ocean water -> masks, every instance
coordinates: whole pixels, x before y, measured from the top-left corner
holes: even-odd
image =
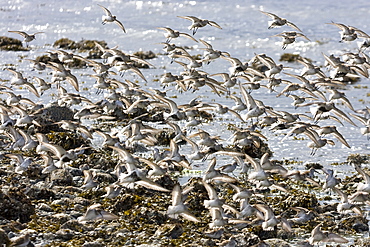
[[[32,50],[28,52],[0,52],[1,68],[14,67],[30,78],[38,72],[30,71],[30,63],[21,59],[26,57],[33,59],[54,48],[50,45],[60,38],[67,38],[77,41],[84,39],[105,40],[110,48],[116,46],[125,52],[130,53],[141,50],[162,53],[162,45],[157,43],[165,41],[164,31],[156,28],[167,27],[189,33],[190,21],[176,17],[190,15],[216,21],[223,29],[207,26],[198,30],[194,37],[198,39],[203,39],[212,44],[215,49],[228,52],[242,61],[248,61],[256,54],[265,53],[277,62],[283,53],[295,53],[311,59],[316,65],[322,66],[325,61],[322,53],[339,55],[345,52],[357,52],[360,40],[351,42],[340,43],[339,29],[333,25],[327,25],[332,21],[353,26],[370,33],[370,28],[367,23],[370,10],[368,1],[312,1],[304,3],[300,1],[211,1],[55,1],[20,1],[1,1],[0,6],[2,17],[0,28],[1,35],[20,38],[17,34],[6,32],[10,30],[20,30],[28,32],[45,32],[38,35],[36,40],[31,43]],[[294,159],[313,162],[319,162],[325,165],[334,162],[343,162],[350,153],[370,153],[369,142],[366,137],[361,135],[358,127],[345,123],[341,126],[335,122],[325,121],[326,125],[335,124],[351,146],[350,150],[336,140],[336,145],[320,149],[315,156],[310,156],[310,150],[306,146],[309,140],[294,140],[290,138],[283,142],[279,142],[286,132],[276,133],[265,129],[261,131],[269,138],[268,143],[277,159]],[[311,41],[298,38],[295,44],[288,45],[285,51],[281,49],[281,39],[273,36],[284,31],[293,31],[288,25],[280,28],[267,29],[270,18],[258,10],[274,13],[296,24]],[[158,82],[153,81],[166,72],[181,73],[182,67],[175,63],[171,64],[167,56],[161,56],[150,61],[156,68],[142,71],[149,82],[142,87],[161,88]],[[345,92],[355,109],[362,109],[369,105],[369,80],[363,77],[359,83],[347,86]],[[295,110],[290,104],[292,99],[284,96],[277,98],[275,93],[269,93],[267,89],[261,89],[251,94],[255,98],[261,100],[267,105],[272,106],[275,110],[306,113],[308,108]],[[196,96],[231,106],[234,102],[229,98],[216,96],[208,91],[203,89],[196,92],[186,92],[176,99],[177,104],[185,103]],[[103,11],[97,4],[107,7],[125,26],[127,33],[123,33],[114,23],[100,24]],[[80,70],[74,72],[81,76],[83,90],[81,94],[92,99],[100,99],[90,89],[94,80],[85,75],[92,71]],[[208,65],[204,65],[201,69],[211,74],[228,71],[230,63],[225,60],[218,60]],[[202,54],[201,45],[181,36],[180,39],[173,40],[174,44],[192,47],[191,54]],[[289,67],[286,72],[299,74],[304,66],[298,63],[291,63],[283,65]],[[216,133],[219,128],[210,125],[201,126],[201,128],[211,133]],[[45,94],[37,100],[47,102],[53,99],[50,92]],[[7,71],[1,71],[1,79],[10,79],[11,73]],[[173,88],[169,88],[168,95],[181,95]],[[221,137],[227,140],[229,134],[226,130]],[[238,95],[238,88],[231,90]],[[127,74],[128,79],[133,79],[132,75]],[[341,108],[347,114],[349,109]],[[360,128],[361,123],[354,119]],[[284,86],[280,86],[277,91],[282,90]],[[51,75],[43,74],[47,78]],[[284,79],[284,74],[279,76]]]

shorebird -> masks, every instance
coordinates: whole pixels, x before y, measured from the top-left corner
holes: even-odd
[[[314,212],[306,208],[300,207],[292,207],[293,210],[297,212],[296,217],[294,218],[289,219],[295,223],[302,224],[303,224],[315,218]]]
[[[72,74],[70,70],[65,68],[63,64],[52,62],[48,62],[50,63],[46,64],[47,67],[53,69],[53,71],[52,82],[61,81],[67,80],[75,89],[76,91],[80,91],[79,90],[78,80],[76,76]]]
[[[241,62],[238,58],[227,56],[222,56],[220,57],[230,62],[232,66],[229,69],[231,78],[241,73],[245,73],[244,72],[248,67],[248,62]]]
[[[230,95],[230,99],[231,97],[235,102],[235,104],[231,109],[237,112],[243,111],[244,110],[248,108],[246,104],[243,102],[241,98],[233,95]]]
[[[236,85],[237,81],[237,77],[231,75],[231,76],[227,73],[217,73],[210,76],[221,76],[224,81],[222,84],[228,91],[229,96],[230,94],[230,89]],[[233,97],[232,95],[231,97]]]
[[[220,239],[225,231],[224,228],[219,228],[221,229],[211,230],[204,232],[205,235],[210,238],[215,239]]]
[[[337,193],[340,197],[341,202],[339,204],[338,202],[337,211],[340,213],[346,213],[344,212],[350,210],[361,216],[363,216],[361,209],[355,204],[350,203],[348,199],[348,195],[344,192],[339,189],[334,187],[333,190],[333,191]]]
[[[216,22],[204,19],[202,19],[192,16],[177,16],[177,17],[185,19],[192,21],[192,23],[189,27],[188,26],[189,30],[193,30],[193,35],[195,35],[195,34],[200,27],[205,27],[206,25],[210,25],[217,28],[222,29],[221,26],[216,23]]]
[[[303,133],[304,134],[308,136],[311,140],[315,140],[316,138],[316,137],[314,133],[315,130],[311,128],[316,126],[303,122],[295,122],[297,123],[293,123],[293,125],[290,125],[291,129],[285,136],[281,141],[282,142],[286,140],[289,137],[293,135],[298,135]],[[319,127],[318,125],[317,127]]]
[[[248,112],[243,116],[242,116],[245,122],[246,121],[251,118],[256,118],[260,116],[264,113],[265,113],[265,107],[261,105],[257,105],[256,101],[254,99],[247,91],[242,85],[243,84],[239,83],[239,87],[242,94],[243,98],[246,103]]]
[[[323,189],[330,189],[334,190],[335,186],[341,183],[341,179],[335,177],[334,172],[332,169],[326,169],[322,168],[321,170],[326,174],[326,178],[323,187]]]
[[[352,41],[358,38],[359,37],[368,38],[366,39],[370,38],[370,36],[364,32],[357,28],[350,26],[344,25],[346,24],[337,23],[331,22],[333,23],[325,23],[328,24],[333,25],[341,29],[340,34],[341,34],[341,38],[340,42],[347,41]]]
[[[204,200],[204,206],[207,208],[220,208],[223,206],[224,202],[224,200],[220,199],[219,198],[215,189],[208,183],[204,181],[203,180],[203,184],[208,193],[209,200]]]
[[[81,222],[91,221],[95,221],[99,219],[110,220],[115,220],[119,218],[118,216],[114,214],[101,209],[102,204],[96,203],[98,204],[94,204],[88,207],[87,210],[84,215],[78,218],[78,221]]]
[[[146,82],[147,82],[146,78],[144,76],[140,70],[140,69],[136,67],[133,63],[122,62],[117,60],[115,60],[113,64],[113,67],[120,73],[121,77],[123,76],[126,71],[128,71],[128,70],[133,72]]]
[[[40,154],[42,158],[44,161],[44,167],[42,171],[40,172],[43,174],[48,174],[57,169],[59,168],[55,166],[54,161],[51,156],[50,156],[46,154]]]
[[[327,55],[323,53],[323,55],[326,61],[330,66],[334,68],[334,69],[331,74],[331,77],[334,78],[346,76],[348,74],[355,74],[357,73],[367,78],[369,77],[369,74],[367,68],[362,68],[356,65],[350,64],[345,63],[341,61],[338,61]]]
[[[210,213],[212,218],[212,222],[208,224],[211,229],[215,228],[219,228],[224,226],[228,224],[228,219],[223,217],[223,208],[217,207],[211,207],[210,209]]]
[[[46,64],[37,60],[31,59],[23,59],[29,61],[33,63],[32,67],[34,68],[32,69],[35,69],[39,71],[41,71],[45,70],[46,66],[44,65]]]
[[[156,29],[158,29],[166,31],[167,32],[163,35],[168,39],[164,42],[168,44],[172,39],[180,37],[180,36],[188,38],[196,42],[198,42],[197,40],[190,35],[186,33],[180,32],[176,30],[174,30],[168,27],[160,27]]]
[[[236,241],[235,237],[231,236],[233,237],[228,238],[230,239],[225,240],[218,244],[219,247],[236,247],[238,246],[238,242]]]
[[[173,120],[182,120],[186,118],[186,116],[185,112],[181,109],[179,109],[177,105],[174,101],[156,94],[153,96],[155,97],[167,104],[170,109],[170,113],[168,113],[164,112],[163,116],[164,114],[165,119],[169,119],[169,118]]]
[[[188,138],[184,136],[183,139],[184,140],[191,145],[192,149],[191,155],[190,153],[188,156],[189,160],[202,160],[206,155],[208,153],[202,150],[201,150],[197,143],[196,143]]]
[[[112,15],[110,11],[106,8],[103,6],[98,4],[98,6],[102,8],[104,11],[105,13],[106,14],[102,16],[102,24],[104,25],[109,22],[113,22],[116,23],[126,34],[126,31],[122,23],[118,20],[117,20],[116,16]]]
[[[241,187],[231,183],[228,184],[237,192],[233,195],[233,200],[235,201],[239,201],[243,200],[248,199],[252,196],[252,191],[248,189]]]
[[[350,113],[349,113],[350,115],[362,123],[365,126],[360,128],[360,131],[362,135],[367,135],[367,139],[370,140],[370,117],[365,117]]]
[[[304,34],[293,31],[291,32],[285,32],[278,34],[272,36],[274,36],[283,38],[282,44],[283,42],[282,49],[284,50],[286,49],[288,45],[294,43],[297,37],[301,37],[309,41],[310,41]]]
[[[22,151],[29,151],[36,148],[38,144],[38,142],[32,139],[30,134],[27,133],[21,129],[18,130],[18,131],[22,136],[24,139],[25,143],[23,147],[22,146]]]
[[[96,173],[90,170],[83,170],[84,178],[83,185],[80,187],[86,189],[91,189],[98,186],[99,184],[98,182],[94,180],[94,178],[96,175]]]
[[[320,223],[312,230],[311,235],[309,239],[309,243],[312,244],[313,244],[316,242],[327,242],[344,243],[348,243],[348,240],[335,233],[327,232],[322,232],[320,228],[323,223]]]
[[[112,149],[118,152],[119,156],[123,162],[125,166],[127,172],[118,174],[118,184],[126,186],[135,185],[135,184],[140,185],[148,189],[164,192],[169,192],[171,191],[161,186],[150,179],[144,173],[138,166],[139,162],[138,158],[134,157],[129,151],[121,147],[109,146]]]
[[[297,59],[297,61],[305,66],[301,73],[301,76],[314,75],[315,75],[321,78],[326,78],[326,75],[321,71],[320,67],[317,66],[313,64],[310,60],[303,58],[299,59]]]
[[[139,158],[139,161],[146,164],[151,168],[148,172],[148,176],[151,177],[157,176],[161,176],[166,174],[166,169],[165,169],[161,167],[155,163],[147,159],[143,158]]]
[[[47,90],[51,88],[51,84],[46,82],[45,81],[45,80],[39,77],[34,76],[33,78],[35,79],[38,84],[37,88],[36,89],[40,95],[44,95],[42,94]]]
[[[335,145],[335,142],[331,140],[326,139],[315,136],[312,140],[313,141],[307,144],[307,145],[311,150],[310,155],[315,155],[317,150],[320,148],[324,147],[326,144]],[[314,131],[313,133],[315,133]]]
[[[358,183],[357,187],[357,191],[363,192],[370,193],[370,177],[359,165],[355,164],[354,163],[355,169],[358,173],[359,174],[363,177],[365,183]]]
[[[268,29],[271,29],[275,27],[279,27],[285,25],[287,25],[301,32],[302,32],[295,24],[291,22],[272,13],[266,12],[260,10],[260,12],[268,16],[274,20],[270,21],[269,20],[269,25]]]
[[[221,182],[234,183],[238,180],[226,174],[220,172],[219,170],[215,169],[216,163],[216,157],[213,157],[210,161],[206,171],[205,172],[203,178],[204,181],[208,183],[208,182],[212,181]]]
[[[224,52],[216,50],[213,49],[212,45],[204,40],[200,39],[200,41],[207,47],[205,48],[199,48],[205,50],[203,57],[203,61],[207,63],[208,64],[212,61],[220,57],[221,56],[226,56],[230,57],[230,55],[228,52]]]
[[[105,187],[106,194],[101,197],[112,199],[116,197],[121,193],[122,189],[122,187],[116,184],[110,184],[110,185]]]
[[[267,78],[274,78],[276,74],[278,74],[282,71],[284,67],[283,64],[276,64],[274,60],[272,58],[265,55],[260,54],[256,54],[256,58],[268,68],[269,69],[264,72]]]
[[[321,137],[322,136],[326,135],[331,134],[335,137],[344,145],[349,148],[351,148],[351,146],[350,146],[342,135],[337,129],[336,126],[332,125],[331,126],[327,126],[319,127],[318,133]]]
[[[26,43],[27,47],[29,47],[28,43],[36,39],[36,34],[43,33],[45,32],[37,32],[33,34],[27,34],[26,32],[20,31],[7,31],[9,32],[16,33],[24,37],[24,42]]]
[[[5,156],[16,160],[16,165],[15,172],[21,174],[26,171],[27,171],[28,167],[32,164],[33,160],[31,157],[24,158],[23,155],[19,154],[6,154]]]
[[[83,153],[85,149],[91,148],[89,147],[82,147],[74,149],[71,149],[67,151],[61,146],[56,144],[53,144],[45,142],[39,141],[39,145],[36,149],[36,152],[38,152],[46,150],[51,152],[56,156],[58,157],[60,161],[64,162],[68,162],[68,161],[77,159],[78,155]]]
[[[9,145],[9,150],[19,149],[23,148],[25,144],[25,140],[21,134],[11,125],[7,125],[6,129],[9,131],[3,133],[10,138],[12,142]]]
[[[174,162],[187,169],[191,169],[190,163],[189,162],[183,154],[180,154],[180,150],[178,145],[172,138],[170,141],[170,154],[165,158],[161,161],[168,162]]]
[[[310,112],[312,113],[315,123],[316,123],[321,119],[331,113],[333,113],[339,117],[342,118],[349,123],[355,126],[357,126],[343,111],[336,107],[335,103],[333,102],[320,102],[314,101],[316,102],[311,102],[304,104],[300,105],[303,106],[309,106],[313,105],[313,107],[310,107]]]
[[[252,164],[254,171],[248,174],[248,179],[251,180],[262,181],[267,180],[269,176],[268,175],[262,168],[260,163],[256,161],[251,157],[249,155],[245,154],[246,159]]]
[[[183,217],[187,220],[195,222],[200,222],[200,220],[188,210],[186,205],[184,203],[184,195],[182,194],[182,190],[180,184],[176,184],[173,189],[172,192],[172,203],[170,207],[169,205],[167,212],[166,212],[170,217],[177,218],[177,216],[181,215]]]
[[[254,207],[258,210],[262,212],[264,217],[263,220],[264,220],[262,223],[262,229],[266,231],[270,231],[274,230],[274,227],[281,221],[279,220],[278,220],[273,212],[273,210],[268,205],[260,204],[255,204]]]
[[[341,101],[344,104],[350,109],[353,111],[355,111],[351,103],[347,97],[346,97],[345,93],[339,91],[335,89],[330,89],[330,88],[326,90],[331,93],[328,98],[329,101],[337,100],[337,99]]]
[[[27,83],[27,78],[24,78],[22,73],[11,68],[6,68],[6,70],[11,71],[9,72],[13,73],[13,77],[11,78],[10,83],[12,85],[22,85],[26,83]]]

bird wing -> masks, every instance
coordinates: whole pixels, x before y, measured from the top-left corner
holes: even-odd
[[[114,22],[126,33],[126,31],[123,25],[120,21],[116,19]]]
[[[286,24],[301,32],[302,32],[295,24],[289,21],[288,20]]]
[[[106,8],[103,6],[99,4],[97,4],[98,6],[102,8],[107,16],[112,16],[111,12]]]
[[[7,32],[16,33],[22,35],[23,37],[27,37],[29,35],[25,32],[21,31],[9,31]]]
[[[222,27],[220,25],[213,21],[208,21],[208,24],[212,26],[217,28],[222,29]]]

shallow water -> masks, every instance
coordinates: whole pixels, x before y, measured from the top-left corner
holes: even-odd
[[[42,31],[31,44],[32,52],[0,52],[1,68],[14,67],[29,77],[36,75],[51,78],[44,72],[39,73],[30,70],[30,63],[21,59],[26,57],[33,59],[52,49],[51,43],[61,38],[67,38],[77,41],[84,39],[105,40],[110,48],[116,46],[129,54],[139,50],[147,51],[162,52],[162,46],[157,43],[165,41],[162,30],[156,28],[166,26],[188,33],[189,22],[176,16],[191,15],[215,21],[223,28],[222,30],[209,26],[201,29],[196,33],[195,38],[205,40],[211,43],[215,49],[227,52],[243,61],[247,61],[256,54],[265,53],[277,62],[283,52],[296,53],[309,58],[318,65],[324,65],[322,53],[339,55],[346,51],[356,52],[359,42],[339,43],[340,35],[336,26],[325,24],[333,21],[354,26],[369,33],[370,29],[367,23],[370,12],[368,1],[308,1],[226,1],[166,1],[43,1],[20,0],[16,1],[1,1],[0,6],[1,18],[0,35],[21,38],[16,34],[8,33],[7,30],[20,30],[32,33]],[[316,155],[310,156],[310,149],[306,146],[309,141],[306,137],[301,141],[290,138],[283,142],[279,142],[287,131],[273,132],[266,128],[261,131],[268,139],[268,144],[274,154],[274,159],[287,159],[308,162],[318,162],[325,166],[335,163],[345,162],[348,155],[354,153],[370,154],[370,143],[365,136],[360,135],[359,128],[345,122],[343,127],[334,122],[326,120],[319,125],[335,124],[351,146],[350,150],[335,139],[336,146],[326,146],[317,151]],[[311,41],[299,39],[297,43],[288,46],[284,52],[281,48],[280,38],[271,36],[292,28],[267,29],[270,18],[262,14],[259,10],[275,13],[295,23]],[[140,83],[145,88],[163,88],[153,79],[158,79],[165,72],[181,73],[182,68],[164,55],[149,61],[157,67],[153,69],[142,70],[149,83]],[[291,103],[291,99],[283,96],[277,98],[265,88],[252,93],[253,97],[278,110],[293,112],[306,113],[308,108],[295,110]],[[369,79],[362,78],[358,83],[348,86],[345,92],[356,110],[369,106]],[[186,103],[196,96],[200,96],[206,102],[214,101],[230,106],[234,103],[230,98],[219,97],[205,89],[195,92],[186,92],[180,95],[174,88],[170,88],[167,95],[178,96],[175,100],[178,104]],[[218,128],[226,129],[227,122],[239,124],[232,115],[225,115],[219,120],[199,127],[214,135],[219,135],[227,143],[231,133],[227,131],[220,133]],[[91,90],[94,80],[85,74],[91,73],[91,69],[72,71],[81,78],[81,94],[95,101],[104,96],[95,94],[95,89]],[[100,4],[110,9],[125,26],[127,33],[123,33],[115,24],[101,25],[102,9],[96,4]],[[202,69],[210,74],[227,71],[230,64],[224,60],[218,60],[208,65],[204,65]],[[173,43],[193,47],[191,55],[201,54],[200,46],[186,38],[180,38]],[[297,63],[285,64],[289,73],[299,74],[303,66]],[[37,100],[45,103],[54,99],[50,91]],[[195,170],[203,170],[206,165],[202,162],[194,162]],[[11,73],[7,71],[1,71],[0,79],[10,79]],[[343,165],[340,169],[347,174],[354,172],[351,167]],[[126,72],[127,79],[139,79]],[[191,152],[189,147],[183,147],[183,152]],[[342,108],[347,114],[350,109]],[[354,120],[357,125],[362,126],[358,121]],[[276,91],[283,90],[281,85]],[[237,87],[233,92],[239,92]],[[227,161],[220,160],[220,164]],[[303,167],[293,167],[299,169]]]

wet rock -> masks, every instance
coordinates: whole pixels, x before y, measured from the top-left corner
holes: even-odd
[[[288,247],[292,246],[290,245],[285,241],[281,239],[276,238],[274,239],[270,239],[264,240],[265,243],[271,246],[278,247]]]
[[[281,55],[279,61],[294,62],[296,62],[298,60],[302,60],[302,57],[298,54],[289,53],[285,53]]]
[[[99,44],[104,48],[107,48],[107,44],[105,41],[89,40],[83,40],[76,42],[67,38],[63,38],[54,42],[53,46],[60,49],[74,50],[82,53],[83,52],[88,52],[87,60],[88,59],[97,59],[101,58],[102,53],[96,45],[95,42]]]
[[[17,39],[12,38],[4,36],[0,36],[0,50],[11,51],[27,51],[30,49],[23,47],[23,46],[21,41]]]
[[[210,239],[203,239],[204,245],[204,246],[208,246],[212,247],[216,246],[216,245],[215,241],[214,241]]]
[[[74,113],[69,107],[61,106],[60,106],[56,104],[54,105],[47,106],[35,112],[36,119],[40,124],[41,125],[47,125],[42,127],[39,131],[43,129],[46,131],[43,133],[49,133],[51,129],[46,129],[53,127],[49,125],[52,125],[59,129],[59,125],[53,125],[54,122],[57,122],[63,120],[73,120],[74,118]]]
[[[22,224],[31,220],[31,216],[35,214],[35,210],[34,206],[29,198],[21,191],[15,187],[11,187],[6,195],[0,189],[0,218],[11,220],[19,220]]]
[[[260,238],[256,235],[253,233],[248,232],[246,231],[242,231],[244,232],[239,234],[233,235],[233,236],[236,241],[237,241],[239,247],[240,246],[252,246],[259,243],[260,242]]]
[[[95,241],[93,242],[88,242],[83,244],[82,247],[101,247],[105,246],[101,243]]]
[[[139,51],[132,54],[144,60],[156,58],[157,57],[155,53],[151,51]],[[141,63],[137,62],[134,62],[133,65],[138,68],[148,68],[150,67],[146,64]]]
[[[369,231],[369,227],[368,224],[360,223],[356,223],[354,224],[353,224],[352,228],[358,233],[360,233]]]
[[[180,225],[182,224],[165,224],[161,226],[160,226],[155,233],[155,236],[163,236],[168,237],[172,239],[176,239],[180,237],[183,233],[184,231],[182,226]]]
[[[366,238],[360,238],[355,241],[355,246],[368,247],[370,247],[370,239]]]
[[[67,213],[69,214],[63,213],[58,213],[51,216],[51,217],[53,221],[58,223],[59,227],[62,223],[63,224],[68,221],[73,220],[74,220],[73,215],[72,217],[72,213]]]
[[[352,154],[347,157],[347,162],[350,164],[354,164],[359,165],[367,163],[369,163],[370,159],[370,155],[364,154]]]
[[[0,246],[8,246],[10,243],[10,241],[7,234],[6,233],[3,229],[0,229]]]
[[[154,52],[150,51],[140,51],[136,52],[132,55],[134,55],[140,58],[140,59],[144,59],[144,60],[148,59],[152,59],[157,57],[157,56]]]
[[[40,210],[48,212],[53,212],[53,209],[48,205],[44,203],[42,203],[40,204],[36,207]]]
[[[352,216],[348,217],[345,217],[340,219],[340,220],[336,225],[336,227],[337,229],[354,230],[359,233],[366,231],[369,231],[368,221],[365,217],[357,216]]]
[[[62,229],[58,230],[55,234],[56,238],[66,241],[71,240],[75,235],[76,234],[72,231],[68,229]]]
[[[112,175],[107,173],[97,172],[94,178],[97,182],[102,183],[106,183],[110,184],[116,181],[116,180]]]
[[[72,185],[73,181],[73,177],[68,170],[64,169],[59,169],[52,171],[50,177],[50,182],[54,185],[64,185],[62,186]]]
[[[135,205],[139,198],[135,196],[128,194],[126,194],[122,196],[121,199],[117,200],[113,206],[114,212],[114,213],[121,212],[131,209]]]
[[[164,188],[171,189],[174,187],[175,183],[173,179],[168,175],[163,175],[165,176],[162,176],[158,179],[154,179],[155,182]]]
[[[73,203],[85,206],[87,206],[91,204],[91,201],[85,198],[79,197],[77,197],[73,199]]]
[[[262,240],[273,238],[276,238],[277,236],[277,227],[276,227],[272,230],[271,231],[267,231],[263,230],[261,225],[259,225],[254,227],[253,228],[253,233],[255,234]]]
[[[92,230],[92,228],[90,227],[88,227],[81,223],[76,220],[70,220],[64,223],[60,226],[60,229],[66,229],[77,232]]]
[[[65,49],[71,49],[69,50],[75,49],[75,42],[67,38],[63,38],[61,39],[60,39],[54,42],[53,46],[56,48]]]
[[[28,192],[27,194],[31,200],[51,199],[54,199],[56,195],[56,194],[53,190],[46,188],[40,188],[33,186],[32,186]]]
[[[311,193],[304,193],[301,192],[297,193],[292,194],[294,195],[289,195],[288,197],[283,200],[279,206],[280,207],[284,210],[286,210],[290,208],[291,207],[298,207],[311,208],[315,208],[319,206],[319,202],[315,194]]]

